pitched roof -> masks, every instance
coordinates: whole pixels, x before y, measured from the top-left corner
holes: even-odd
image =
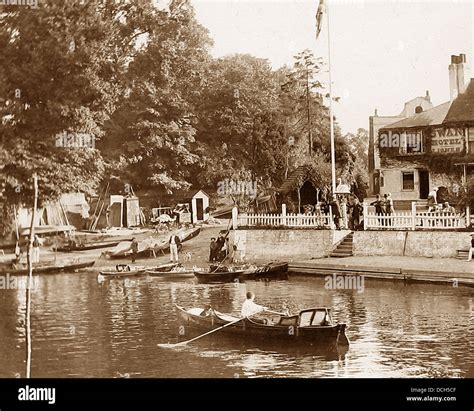
[[[442,124],[446,116],[451,105],[451,102],[447,102],[427,110],[383,127],[383,129],[397,129],[408,128],[423,127],[433,125],[438,125]]]
[[[194,193],[192,195],[192,197],[196,196],[199,192],[201,192],[208,197],[210,197],[209,194],[207,194],[204,190],[200,189],[198,190],[190,193]]]
[[[459,95],[453,102],[451,106],[443,123],[464,122],[474,122],[474,79],[471,79],[469,84],[465,92]]]
[[[293,190],[299,189],[306,181],[310,181],[314,186],[318,186],[322,184],[321,176],[317,175],[311,166],[307,165],[302,165],[295,169],[283,183],[277,191],[285,194]]]

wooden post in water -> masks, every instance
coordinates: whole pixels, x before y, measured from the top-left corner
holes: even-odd
[[[26,326],[26,378],[31,378],[31,358],[32,354],[31,339],[31,289],[33,285],[33,270],[32,253],[34,237],[34,229],[37,205],[38,201],[38,182],[37,175],[33,174],[34,195],[34,199],[30,229],[27,253],[28,274],[28,278],[26,290],[26,314],[25,312],[26,320],[25,322]]]

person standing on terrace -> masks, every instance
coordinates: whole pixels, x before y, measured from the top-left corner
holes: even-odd
[[[438,189],[436,186],[428,195],[427,203],[428,209],[429,212],[434,211],[435,211],[437,203],[437,195]]]
[[[466,261],[472,261],[473,256],[474,252],[474,232],[470,234],[471,238],[470,250],[469,251],[468,260]]]
[[[370,203],[370,205],[375,207],[375,214],[378,216],[383,216],[384,214],[384,202],[381,198],[379,194],[376,195],[376,199],[374,202]],[[383,219],[380,219],[379,217],[379,221],[380,225],[383,225]]]
[[[385,214],[390,217],[391,216],[395,213],[394,212],[393,200],[391,197],[391,193],[388,193],[384,195],[385,199]],[[392,225],[392,220],[393,219],[389,218],[387,220],[387,225]]]

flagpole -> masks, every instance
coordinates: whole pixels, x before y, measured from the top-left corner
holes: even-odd
[[[330,25],[329,10],[329,6],[326,2],[327,25],[328,52],[328,62],[329,84],[329,104],[330,126],[331,155],[332,188],[333,195],[336,191],[336,178],[335,155],[334,127],[333,110],[332,88],[331,69],[331,60],[330,37]]]

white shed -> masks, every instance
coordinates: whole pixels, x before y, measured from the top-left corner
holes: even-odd
[[[190,198],[191,208],[192,223],[194,224],[200,222],[205,221],[210,217],[206,210],[209,206],[209,195],[202,190],[199,190]]]

